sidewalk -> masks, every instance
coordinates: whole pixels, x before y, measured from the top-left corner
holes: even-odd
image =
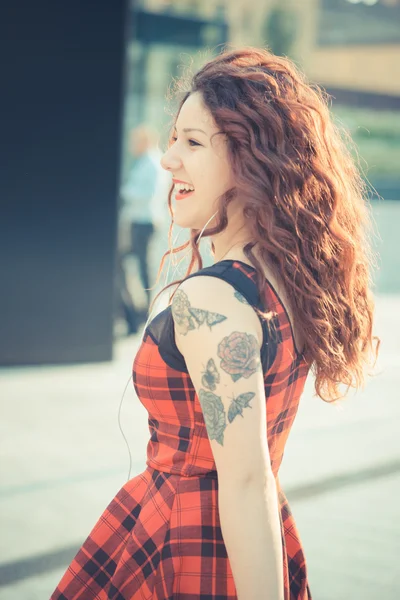
[[[0,600],[47,600],[70,560],[109,501],[128,478],[129,456],[117,422],[120,399],[130,376],[131,364],[140,339],[136,337],[118,342],[113,363],[67,367],[6,369],[0,372],[2,418],[0,424],[0,495],[1,517],[0,563]],[[383,339],[379,365],[380,375],[369,381],[365,391],[348,401],[339,409],[312,397],[313,381],[310,374],[297,418],[287,445],[280,478],[292,508],[305,547],[313,600],[397,600],[400,596],[400,583],[396,580],[400,553],[400,446],[399,433],[400,411],[400,296],[378,296],[377,301],[377,333]],[[148,436],[147,416],[130,383],[124,398],[121,421],[132,452],[133,467],[131,477],[143,470]]]

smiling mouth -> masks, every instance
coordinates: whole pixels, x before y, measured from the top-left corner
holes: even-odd
[[[189,191],[191,192],[187,192],[183,193],[177,192],[175,196],[175,200],[177,200],[177,201],[185,199],[192,195],[195,192],[193,191]]]
[[[176,186],[175,189],[175,199],[177,200],[181,200],[193,194],[195,190],[193,189],[184,189],[186,188]]]

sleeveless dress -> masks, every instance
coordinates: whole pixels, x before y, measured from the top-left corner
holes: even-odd
[[[171,305],[155,316],[146,329],[133,363],[133,383],[139,399],[148,412],[150,438],[147,448],[147,469],[126,483],[107,507],[67,570],[50,600],[237,600],[236,589],[220,525],[218,509],[218,477],[199,401],[182,356],[175,343]],[[296,349],[291,324],[285,308],[268,279],[264,305],[256,287],[256,269],[240,261],[227,259],[193,273],[187,277],[207,275],[225,279],[250,305],[275,311],[273,332],[262,322],[264,338],[261,355],[264,373],[267,413],[267,434],[273,472],[276,479],[280,506],[285,595],[285,600],[311,600],[305,557],[297,529],[289,505],[279,482],[278,474],[288,436],[296,414],[308,371],[304,358]]]

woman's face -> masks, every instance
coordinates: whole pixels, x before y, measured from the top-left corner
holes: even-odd
[[[218,207],[217,200],[220,196],[234,185],[233,176],[228,158],[226,139],[225,134],[212,135],[219,131],[210,112],[204,105],[201,94],[197,92],[189,96],[183,105],[177,119],[171,145],[161,160],[162,167],[171,172],[175,186],[173,193],[174,202],[174,222],[178,225],[185,228],[202,229]],[[181,194],[179,190],[181,181],[195,190]],[[211,220],[209,226],[216,225]]]

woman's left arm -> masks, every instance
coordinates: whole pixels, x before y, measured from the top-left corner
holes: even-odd
[[[253,308],[243,300],[227,282],[214,277],[200,276],[183,281],[174,295],[172,306],[176,343],[184,358],[200,403],[218,475],[218,498],[221,529],[228,554],[239,600],[282,600],[284,596],[283,585],[283,558],[280,517],[276,485],[272,471],[267,438],[267,421],[264,382],[260,353],[263,337],[261,323]]]

